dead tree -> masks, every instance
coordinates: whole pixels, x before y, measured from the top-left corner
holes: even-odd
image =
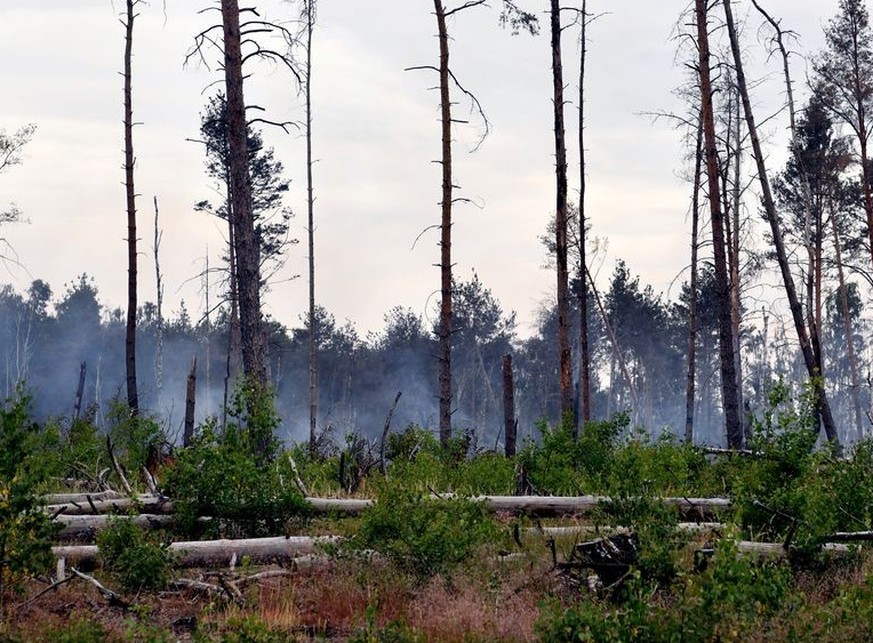
[[[696,358],[697,336],[699,332],[699,320],[697,307],[698,299],[698,255],[699,245],[698,238],[702,159],[703,133],[702,120],[699,116],[697,127],[694,158],[694,168],[691,209],[692,226],[691,245],[691,270],[689,290],[689,307],[687,357],[686,396],[685,439],[686,444],[693,444],[693,431],[696,388]]]
[[[559,0],[551,0],[550,19],[553,91],[553,112],[555,155],[556,194],[555,211],[557,302],[557,343],[559,362],[559,376],[560,406],[563,421],[573,413],[573,403],[571,373],[571,352],[569,338],[569,329],[570,323],[568,270],[567,177],[567,164],[564,120],[563,69],[562,63],[560,5]]]
[[[159,254],[162,233],[159,226],[159,212],[157,195],[154,199],[154,224],[153,253],[155,269],[156,287],[156,343],[155,366],[155,377],[158,401],[160,407],[163,381],[163,339],[164,331],[163,308],[163,300],[164,290],[163,279],[160,267]]]
[[[828,440],[839,449],[839,439],[823,382],[821,364],[817,357],[810,339],[810,334],[815,330],[806,328],[802,309],[792,277],[774,200],[772,193],[750,100],[743,68],[738,38],[729,0],[723,0],[725,19],[730,41],[738,88],[742,102],[743,110],[756,164],[766,218],[769,224],[773,243],[801,350],[809,377],[816,393],[817,406]]]
[[[504,451],[507,459],[516,455],[516,449],[517,427],[518,421],[516,417],[515,406],[514,385],[512,355],[508,354],[503,357],[502,375],[503,373],[503,396],[504,418]]]
[[[263,389],[267,384],[265,359],[265,351],[261,320],[259,260],[254,228],[252,206],[252,189],[248,163],[246,107],[244,98],[243,61],[241,46],[240,10],[238,0],[222,0],[221,4],[224,50],[224,67],[227,110],[228,141],[230,157],[232,206],[236,256],[236,281],[238,289],[242,356],[245,376],[254,385]]]
[[[578,137],[580,161],[579,166],[579,194],[578,217],[579,221],[578,242],[579,263],[577,276],[580,326],[579,345],[579,383],[581,403],[581,412],[576,422],[577,438],[579,427],[591,420],[590,359],[588,317],[588,291],[586,275],[586,244],[587,226],[585,205],[586,187],[586,160],[584,130],[584,115],[585,93],[584,87],[587,45],[587,0],[582,0],[580,23],[580,61],[578,107]]]
[[[193,444],[195,416],[196,394],[196,381],[197,361],[196,356],[192,359],[191,367],[187,379],[185,412],[183,434],[183,446],[188,447]]]
[[[307,216],[309,288],[309,337],[308,341],[309,359],[309,405],[310,409],[309,426],[309,447],[314,451],[316,447],[317,412],[318,402],[317,390],[316,311],[315,284],[314,202],[312,142],[312,111],[311,106],[312,56],[312,44],[316,7],[316,0],[304,0],[302,7],[305,17],[305,57],[304,72],[306,159],[307,187]]]
[[[451,364],[452,304],[452,266],[451,243],[453,193],[452,164],[452,124],[450,91],[449,42],[446,19],[452,12],[446,12],[441,0],[434,0],[434,7],[438,26],[440,94],[442,189],[440,233],[440,293],[441,297],[438,333],[439,343],[439,372],[438,376],[439,390],[439,430],[441,444],[447,445],[451,437],[452,368]]]
[[[135,155],[133,145],[132,78],[132,54],[134,21],[136,17],[135,8],[143,0],[126,0],[126,11],[121,21],[125,28],[124,77],[124,159],[127,225],[128,277],[128,294],[126,324],[125,351],[127,401],[131,414],[137,415],[139,411],[136,368],[136,325],[137,303],[137,241],[136,218],[136,196],[134,178]]]
[[[451,421],[453,393],[451,340],[453,331],[452,254],[452,228],[453,206],[456,201],[463,200],[454,196],[452,145],[452,87],[456,88],[462,95],[470,101],[472,110],[482,119],[484,126],[480,145],[491,129],[481,105],[474,95],[460,84],[450,65],[449,35],[446,20],[465,10],[487,5],[486,0],[468,0],[449,10],[441,0],[434,0],[434,14],[436,18],[439,49],[439,66],[413,66],[406,70],[428,70],[437,72],[439,77],[441,136],[441,213],[438,227],[440,231],[440,312],[437,326],[438,346],[437,357],[438,365],[439,430],[441,443],[446,446],[452,435]],[[537,31],[536,17],[517,8],[513,0],[502,0],[501,24],[509,24],[515,34],[522,28],[534,35]]]
[[[719,337],[723,408],[727,441],[729,448],[743,448],[743,433],[741,424],[734,353],[733,328],[731,316],[730,290],[725,249],[725,223],[720,198],[719,166],[717,154],[717,143],[715,130],[710,61],[710,54],[706,0],[695,0],[695,12],[697,31],[699,85],[701,104],[701,114],[713,243],[714,249],[715,295],[719,324]]]

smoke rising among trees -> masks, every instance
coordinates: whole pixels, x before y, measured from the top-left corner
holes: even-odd
[[[806,86],[783,44],[791,29],[759,4],[761,41],[751,39],[752,14],[733,12],[737,4],[695,2],[679,23],[677,61],[693,70],[681,91],[687,113],[669,115],[684,133],[688,152],[681,161],[691,203],[689,270],[678,275],[671,293],[658,293],[635,273],[632,255],[601,271],[598,241],[585,205],[586,159],[598,154],[582,134],[599,126],[581,110],[587,99],[582,88],[596,13],[551,2],[549,40],[540,35],[537,18],[519,3],[503,1],[495,23],[530,32],[551,57],[553,122],[543,124],[543,138],[554,136],[554,167],[542,167],[544,177],[555,171],[554,211],[542,212],[545,265],[556,276],[554,296],[542,297],[536,328],[519,330],[515,313],[504,308],[472,266],[458,267],[450,251],[472,193],[459,179],[466,159],[454,153],[454,141],[477,127],[461,116],[461,98],[483,119],[487,109],[464,78],[463,56],[449,58],[452,29],[488,5],[482,2],[433,2],[439,48],[419,71],[438,74],[440,135],[433,140],[441,175],[432,187],[442,195],[425,240],[439,230],[439,278],[420,287],[431,304],[422,314],[398,305],[386,312],[383,327],[361,336],[353,320],[340,320],[317,302],[297,320],[272,318],[260,302],[290,252],[288,194],[306,188],[312,208],[313,139],[306,139],[307,187],[267,143],[276,125],[287,131],[295,125],[272,116],[281,106],[246,104],[244,89],[265,67],[288,87],[288,102],[300,106],[306,89],[307,133],[312,124],[308,90],[320,71],[311,67],[313,3],[299,17],[308,23],[298,33],[226,0],[218,22],[196,35],[191,57],[220,60],[223,86],[202,108],[198,142],[204,147],[206,183],[216,196],[191,205],[194,211],[216,215],[226,240],[221,266],[209,266],[203,278],[210,293],[202,310],[179,309],[169,316],[143,292],[134,317],[101,301],[98,284],[84,273],[61,287],[36,279],[25,293],[6,286],[0,294],[0,382],[8,394],[23,382],[32,392],[41,417],[91,413],[99,420],[114,399],[159,416],[170,436],[180,434],[187,375],[196,358],[198,419],[220,414],[233,388],[245,378],[273,391],[283,440],[379,434],[397,393],[403,393],[392,419],[396,427],[412,424],[439,431],[442,441],[467,433],[480,448],[495,448],[503,442],[504,357],[512,354],[519,435],[537,438],[536,422],[631,413],[631,422],[656,434],[670,432],[700,442],[745,446],[749,422],[773,381],[811,382],[823,435],[834,442],[851,443],[870,433],[869,330],[865,315],[873,281],[869,160],[871,36],[867,6],[858,0],[839,0],[834,18],[824,26],[824,50],[808,53],[812,66]],[[782,52],[789,105],[783,114],[757,113],[757,78],[746,78],[744,52],[756,47]],[[35,129],[28,125],[10,136],[0,129],[0,172],[17,163]],[[791,144],[775,151],[759,124],[782,120],[791,132]],[[127,149],[128,216],[133,217],[133,150]],[[571,101],[578,101],[578,137],[566,135],[573,122],[564,118]],[[566,50],[572,31],[582,53],[573,60]],[[320,279],[331,279],[330,256],[323,256]],[[80,373],[84,373],[84,399],[74,403]],[[569,172],[568,159],[580,159],[580,172]]]

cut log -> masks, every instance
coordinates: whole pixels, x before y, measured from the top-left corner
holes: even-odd
[[[226,566],[234,559],[239,560],[245,557],[255,564],[274,563],[294,563],[299,557],[315,553],[319,546],[337,542],[338,538],[333,536],[317,537],[277,537],[250,539],[177,542],[169,544],[169,550],[176,555],[174,565],[181,568]],[[91,568],[97,565],[99,551],[97,545],[54,546],[52,550],[54,557],[66,559],[68,564]]]

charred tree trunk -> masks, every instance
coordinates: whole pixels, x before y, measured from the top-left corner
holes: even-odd
[[[694,170],[691,211],[692,223],[691,252],[691,265],[688,334],[687,355],[688,361],[686,379],[686,398],[685,443],[693,444],[693,434],[696,380],[695,382],[697,337],[699,330],[699,323],[697,306],[698,292],[698,241],[699,203],[701,184],[703,133],[702,121],[699,117],[696,137]]]
[[[729,275],[731,287],[731,320],[733,332],[733,345],[737,398],[744,443],[749,436],[749,428],[744,414],[742,357],[740,340],[741,306],[740,241],[740,213],[742,192],[741,186],[742,153],[741,118],[738,94],[734,99],[734,110],[732,114],[734,150],[732,156],[731,214],[732,222],[732,234],[729,248],[730,252]]]
[[[564,119],[563,72],[562,67],[560,5],[559,0],[551,0],[551,43],[552,61],[556,186],[556,255],[558,323],[557,328],[557,342],[559,357],[560,404],[562,420],[566,420],[573,410],[573,403],[571,373],[571,352],[569,338],[569,314],[567,200],[567,167]]]
[[[196,379],[197,361],[196,356],[192,359],[192,364],[187,378],[186,393],[186,400],[183,433],[183,446],[187,447],[193,444],[194,431],[196,396]]]
[[[240,324],[241,349],[244,374],[251,385],[263,390],[267,383],[264,349],[264,340],[261,327],[259,254],[254,229],[251,182],[248,163],[248,151],[246,131],[246,111],[244,97],[239,7],[238,0],[221,0],[224,43],[224,62],[227,111],[227,132],[230,161],[232,212],[234,234],[235,268]]]
[[[809,334],[815,333],[814,328],[808,330],[804,323],[803,312],[791,274],[775,204],[772,194],[747,88],[736,29],[729,0],[723,0],[723,4],[737,80],[748,130],[757,167],[766,217],[769,224],[785,289],[806,368],[817,395],[817,404],[828,440],[839,448],[839,439],[822,378],[821,364],[817,360]],[[697,0],[698,4],[702,6],[702,0]],[[817,342],[817,336],[813,341]]]
[[[438,25],[441,127],[442,155],[442,189],[440,239],[440,248],[441,298],[438,334],[439,344],[439,430],[441,444],[447,445],[452,435],[451,419],[452,413],[452,383],[451,340],[453,321],[452,282],[452,218],[453,192],[452,169],[451,116],[449,46],[445,9],[441,0],[433,0]]]
[[[81,362],[80,366],[80,370],[74,403],[74,412],[73,414],[75,419],[79,419],[81,413],[84,390],[86,378],[86,362]]]
[[[314,194],[313,179],[311,90],[312,68],[312,42],[314,23],[315,0],[305,0],[306,26],[305,94],[306,144],[308,248],[309,294],[309,340],[308,344],[309,356],[309,447],[314,453],[317,439],[317,409],[318,405],[317,386],[317,353],[316,349],[317,329],[315,300],[315,254],[314,231]]]
[[[517,423],[515,410],[514,387],[512,356],[508,354],[503,357],[503,365],[502,369],[503,377],[503,396],[504,418],[504,447],[505,457],[509,458],[516,456],[516,435]]]
[[[124,78],[124,157],[127,223],[128,277],[128,294],[126,324],[125,351],[127,402],[132,415],[138,415],[139,408],[136,368],[136,325],[137,303],[137,264],[136,195],[134,181],[134,172],[135,158],[133,146],[132,79],[132,54],[134,21],[136,16],[134,9],[139,0],[126,0],[126,10],[123,22],[125,27]]]
[[[713,242],[716,289],[715,297],[719,320],[719,336],[723,406],[727,443],[730,448],[743,448],[743,437],[736,383],[737,379],[733,351],[733,328],[731,318],[730,295],[725,248],[724,219],[720,201],[719,173],[710,70],[710,54],[707,23],[707,3],[703,0],[695,0],[695,7],[698,42],[701,107]]]
[[[580,62],[578,112],[579,121],[580,189],[578,210],[579,222],[579,271],[578,275],[580,331],[579,341],[580,345],[579,378],[581,405],[581,413],[576,422],[577,430],[591,419],[590,362],[588,318],[588,289],[585,275],[586,265],[586,212],[585,207],[586,185],[586,170],[584,132],[584,101],[585,97],[584,86],[586,55],[587,0],[583,0],[580,33]]]

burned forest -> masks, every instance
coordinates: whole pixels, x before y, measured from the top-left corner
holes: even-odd
[[[0,82],[8,89],[0,103],[0,498],[0,641],[847,641],[873,638],[873,161],[873,29],[867,0],[702,0],[624,5],[592,0],[453,0],[334,3],[315,0],[52,2],[38,12],[25,0],[0,6]]]

